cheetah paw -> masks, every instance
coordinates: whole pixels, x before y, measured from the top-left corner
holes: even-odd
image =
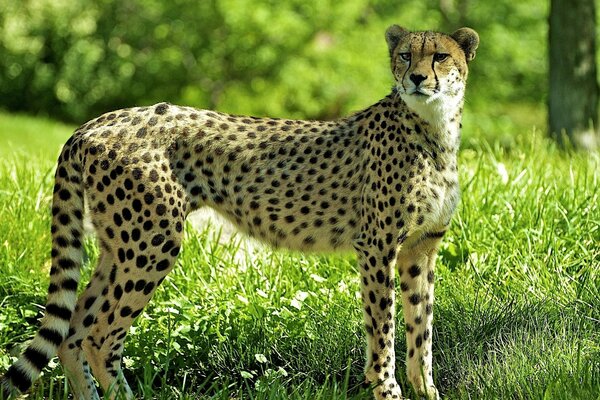
[[[437,389],[434,385],[431,385],[427,387],[426,392],[422,390],[422,389],[418,391],[418,393],[421,399],[426,400],[440,400],[440,396],[439,393]]]
[[[402,395],[400,387],[394,379],[389,379],[376,384],[372,384],[374,396],[376,400],[406,400]]]

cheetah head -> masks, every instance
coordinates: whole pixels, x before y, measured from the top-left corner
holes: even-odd
[[[444,124],[459,113],[462,105],[468,71],[467,63],[474,59],[479,42],[478,34],[470,28],[462,28],[450,35],[434,32],[411,32],[397,25],[393,25],[385,32],[391,58],[391,68],[396,80],[397,91],[409,108],[429,123],[439,125]]]

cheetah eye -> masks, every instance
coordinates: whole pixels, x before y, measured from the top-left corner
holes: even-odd
[[[442,62],[448,58],[449,54],[441,53],[435,53],[434,56],[434,61],[437,62]]]
[[[409,52],[405,52],[403,53],[399,53],[400,58],[405,61],[410,61],[411,59],[411,53]]]

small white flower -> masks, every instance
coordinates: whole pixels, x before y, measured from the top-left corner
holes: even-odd
[[[248,299],[240,294],[237,295],[238,300],[245,304],[246,305],[250,304],[249,303]]]
[[[497,171],[500,177],[503,184],[509,183],[508,182],[509,179],[507,170],[504,164],[502,163],[497,163]]]
[[[309,294],[308,292],[300,291],[300,290],[296,292],[295,297],[298,300],[302,302],[303,301],[309,296]]]
[[[294,298],[294,299],[291,300],[290,305],[298,310],[300,310],[302,306],[302,302],[301,302]]]
[[[301,309],[304,300],[309,296],[309,292],[299,291],[301,290],[297,291],[294,297],[290,302],[290,305],[295,308],[299,310]]]

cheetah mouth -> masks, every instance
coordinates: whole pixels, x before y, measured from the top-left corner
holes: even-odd
[[[404,96],[409,96],[415,99],[419,99],[424,101],[439,94],[440,90],[435,88],[420,87],[416,87],[413,85],[408,85],[408,87],[404,85],[398,87],[398,91]]]
[[[409,96],[415,100],[412,101],[427,102],[432,98],[433,94],[428,92],[416,89],[410,93],[408,93]]]
[[[429,97],[436,95],[438,91],[437,91],[433,89],[417,88],[416,87],[411,94],[415,96],[424,98]]]
[[[409,95],[413,100],[422,103],[427,104],[431,104],[441,99],[444,94],[439,89],[419,88],[415,88]]]

